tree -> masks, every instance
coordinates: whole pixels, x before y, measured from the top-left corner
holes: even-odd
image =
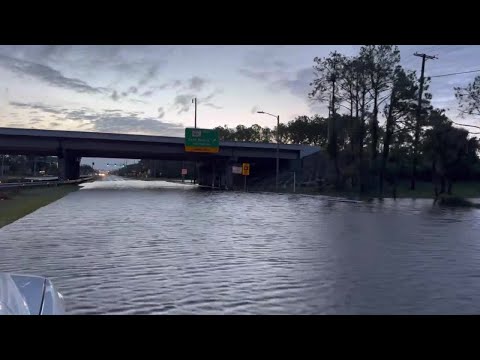
[[[455,95],[457,99],[459,104],[459,108],[462,114],[475,115],[480,115],[480,76],[477,76],[472,83],[468,84],[465,88],[459,87],[455,87]]]
[[[217,130],[219,134],[219,140],[222,141],[234,141],[235,139],[234,133],[233,129],[228,128],[227,125],[222,126],[219,126],[214,129]]]
[[[384,110],[384,114],[386,118],[385,131],[383,142],[382,160],[381,161],[379,177],[379,188],[381,195],[383,192],[383,188],[386,168],[389,160],[390,147],[393,140],[394,133],[397,126],[397,121],[406,116],[414,114],[417,91],[415,73],[411,72],[407,73],[398,65],[395,70],[393,85],[391,91],[389,103],[386,104]]]
[[[369,92],[373,102],[373,110],[370,123],[371,141],[371,151],[370,149],[371,166],[375,166],[375,162],[377,157],[378,137],[378,131],[379,125],[378,118],[379,106],[382,101],[388,98],[381,100],[381,95],[392,86],[395,68],[400,63],[400,52],[397,46],[389,45],[368,45],[361,48],[360,55],[365,63],[368,82],[370,87]]]
[[[469,143],[467,130],[453,127],[452,123],[446,116],[442,110],[435,110],[430,113],[429,122],[431,128],[427,130],[425,140],[423,145],[425,154],[432,163],[432,173],[434,182],[435,196],[445,192],[446,183],[448,183],[448,188],[447,192],[451,195],[453,182],[457,180],[462,171],[465,169],[464,160],[468,158],[468,147]],[[438,189],[439,181],[441,186],[440,191]]]
[[[321,102],[330,102],[331,115],[329,116],[328,129],[328,136],[327,151],[335,170],[335,183],[338,188],[339,175],[340,171],[339,168],[337,155],[338,151],[337,136],[335,126],[335,121],[337,117],[337,106],[338,108],[337,98],[342,80],[343,70],[343,66],[345,63],[345,57],[335,51],[326,58],[314,58],[315,65],[314,66],[316,77],[310,85],[314,87],[309,96]]]

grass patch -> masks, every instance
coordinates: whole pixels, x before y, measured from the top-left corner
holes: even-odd
[[[434,185],[430,182],[416,182],[416,188],[414,191],[410,190],[410,182],[406,182],[400,184],[397,190],[397,196],[405,198],[434,198]],[[452,195],[459,197],[468,198],[476,198],[480,197],[480,182],[475,182],[462,182],[454,183],[452,189]]]
[[[320,190],[314,186],[305,187],[297,186],[296,193],[302,194],[321,195],[346,198],[360,200],[368,200],[379,197],[379,191],[373,191],[360,194],[358,189],[342,191],[337,191],[331,188],[327,190]],[[430,182],[417,181],[415,191],[410,190],[410,181],[402,181],[397,186],[396,198],[403,198],[434,199],[434,185]],[[459,182],[453,184],[453,196],[464,198],[480,198],[480,182]],[[250,188],[251,191],[276,191],[274,186],[265,186],[257,188],[255,187]],[[387,184],[382,198],[393,198],[392,188]],[[280,187],[279,192],[286,193],[292,193],[294,189],[290,186],[286,188]]]
[[[39,208],[49,204],[78,189],[78,185],[61,185],[63,186],[44,187],[28,188],[17,190],[18,189],[0,190],[0,228],[21,218],[31,213]]]

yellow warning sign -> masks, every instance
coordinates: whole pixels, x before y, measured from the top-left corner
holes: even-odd
[[[242,166],[242,175],[247,176],[250,174],[250,164],[248,163],[243,163]]]

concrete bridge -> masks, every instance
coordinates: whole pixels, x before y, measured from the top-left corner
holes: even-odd
[[[200,184],[224,186],[230,187],[233,181],[231,167],[242,162],[252,163],[252,176],[257,172],[264,172],[275,173],[276,144],[266,143],[233,142],[225,141],[220,143],[220,151],[214,154],[185,152],[184,147],[184,137],[174,137],[87,132],[26,129],[14,128],[0,128],[0,153],[5,154],[49,156],[58,156],[59,161],[60,179],[78,179],[81,157],[90,157],[178,160],[196,161],[198,165],[198,179]],[[280,144],[279,149],[280,166],[281,170],[299,168],[303,157],[319,151],[319,147],[287,144]]]

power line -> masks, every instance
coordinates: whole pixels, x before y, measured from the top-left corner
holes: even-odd
[[[480,72],[480,70],[473,70],[469,71],[459,72],[455,73],[445,74],[430,76],[430,78],[434,78],[439,77],[449,76],[461,74],[471,73],[476,72]]]
[[[475,128],[480,129],[480,126],[473,125],[463,124],[457,123],[452,121],[453,124],[461,126],[471,127]]]

